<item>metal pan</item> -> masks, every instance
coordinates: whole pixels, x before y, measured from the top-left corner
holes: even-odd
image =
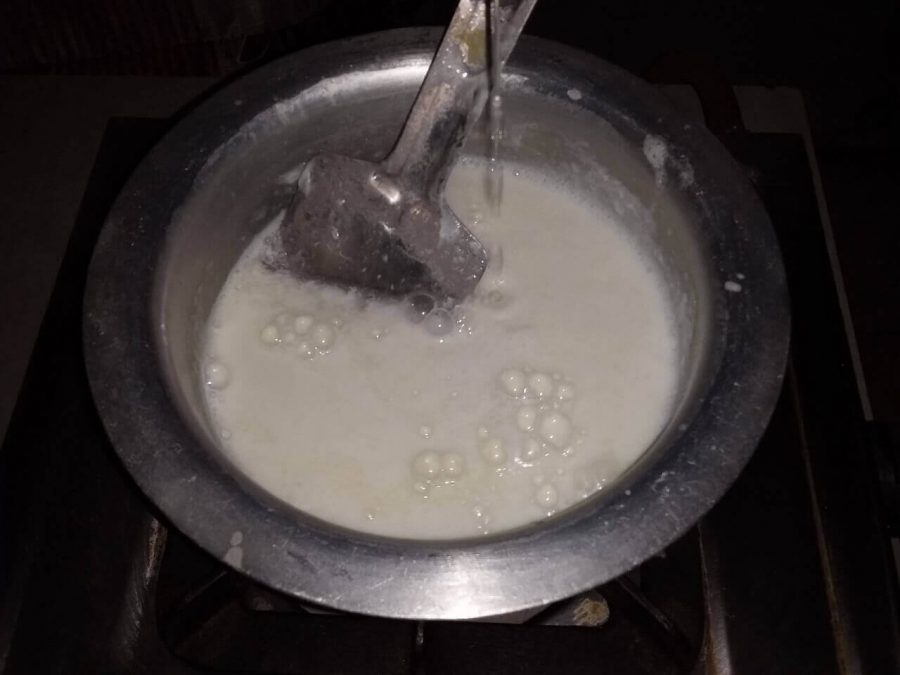
[[[669,423],[652,447],[613,485],[561,515],[526,528],[476,540],[420,542],[366,536],[329,525],[283,505],[244,479],[218,449],[204,412],[195,355],[207,315],[230,268],[249,241],[290,199],[293,187],[277,180],[316,152],[330,151],[377,160],[391,148],[441,35],[433,30],[402,30],[320,46],[277,61],[226,86],[183,118],[138,167],[111,211],[94,254],[85,301],[85,356],[95,399],[113,445],[133,478],[170,521],[206,550],[254,578],[287,593],[343,610],[394,617],[465,618],[507,613],[569,596],[625,572],[679,537],[724,493],[747,461],[764,430],[779,392],[788,347],[789,313],[782,261],[770,221],[743,172],[709,132],[685,122],[649,85],[589,55],[540,40],[523,38],[512,57],[506,81],[507,158],[545,171],[586,196],[616,207],[625,223],[665,270],[677,321],[682,358],[678,401]],[[477,135],[463,151],[478,154],[484,139]]]

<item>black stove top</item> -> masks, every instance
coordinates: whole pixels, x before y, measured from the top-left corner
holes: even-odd
[[[681,540],[630,573],[578,597],[549,606],[523,623],[397,621],[334,613],[273,592],[222,566],[165,523],[132,483],[110,447],[91,401],[81,354],[81,300],[90,252],[109,207],[131,170],[168,125],[168,121],[115,118],[106,131],[0,458],[0,669],[9,674],[28,673],[470,673],[763,674],[894,673],[898,671],[896,581],[880,520],[860,407],[803,143],[798,136],[733,133],[726,140],[733,154],[745,164],[775,224],[784,253],[793,304],[793,351],[780,401],[761,446],[735,485],[703,521]]]

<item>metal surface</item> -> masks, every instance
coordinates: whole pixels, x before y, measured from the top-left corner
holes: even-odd
[[[485,106],[492,77],[506,61],[536,0],[511,0],[493,5],[489,14],[486,0],[460,0],[393,150],[383,161],[375,162],[338,155],[323,154],[312,158],[302,170],[298,189],[279,231],[285,266],[299,278],[321,280],[402,296],[417,291],[426,291],[439,298],[461,301],[473,293],[487,265],[487,251],[445,203],[444,187],[460,150]]]
[[[627,571],[684,533],[725,491],[747,461],[764,430],[780,387],[790,329],[785,284],[778,247],[766,214],[740,168],[707,132],[687,124],[647,85],[591,56],[538,40],[522,39],[509,66],[505,87],[509,162],[536,166],[598,200],[626,201],[625,221],[662,261],[676,302],[683,302],[678,331],[684,355],[678,405],[660,438],[622,478],[594,498],[553,519],[520,530],[477,540],[418,542],[371,537],[336,528],[291,509],[249,485],[218,451],[206,422],[193,355],[211,305],[229,269],[251,238],[287,205],[293,190],[277,180],[316,153],[333,152],[376,158],[388,151],[424,75],[439,34],[420,30],[393,32],[315,48],[272,64],[233,83],[197,107],[149,155],[118,198],[96,248],[85,300],[85,350],[93,393],[111,441],[134,479],[171,521],[213,555],[278,589],[318,603],[357,612],[397,617],[462,618],[501,614],[567,597]],[[664,140],[665,156],[643,152],[648,138]],[[652,221],[628,220],[629,213],[649,214]],[[467,151],[481,153],[477,134]]]

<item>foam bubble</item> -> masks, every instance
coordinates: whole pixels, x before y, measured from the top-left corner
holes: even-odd
[[[444,473],[450,477],[458,477],[463,473],[465,464],[464,463],[464,459],[457,453],[448,452],[442,455],[441,460],[441,466]]]
[[[413,473],[424,478],[431,478],[436,477],[441,470],[441,459],[437,453],[430,451],[426,451],[417,455],[413,462]]]
[[[517,425],[521,431],[533,431],[537,417],[537,411],[531,406],[523,406],[517,411],[516,418]]]
[[[275,345],[280,341],[279,336],[278,327],[273,324],[269,324],[263,328],[260,334],[260,339],[264,344],[271,345]]]
[[[222,389],[228,386],[231,381],[231,374],[229,369],[223,364],[217,361],[210,361],[207,365],[205,369],[206,384],[213,389]]]
[[[294,329],[298,335],[305,335],[314,324],[314,318],[308,315],[303,314],[296,316],[293,322]]]
[[[507,456],[501,439],[495,438],[490,438],[480,444],[480,453],[485,462],[493,466],[500,466],[505,464]]]
[[[544,415],[541,419],[539,427],[540,436],[549,443],[558,448],[563,448],[567,443],[570,437],[572,429],[571,422],[565,414],[557,411],[553,411]]]
[[[548,398],[553,394],[554,384],[552,377],[542,373],[534,372],[528,379],[528,393],[541,399]]]
[[[558,499],[558,490],[550,483],[544,483],[538,487],[535,493],[535,500],[540,507],[547,508],[551,508],[557,505]]]
[[[333,328],[326,324],[315,324],[310,332],[310,339],[313,346],[320,352],[327,352],[333,345],[335,341],[335,332]]]
[[[454,326],[454,322],[450,312],[442,308],[438,308],[429,313],[424,320],[425,329],[432,335],[436,337],[442,337],[450,334],[453,330]]]
[[[517,369],[504,369],[500,374],[499,379],[501,388],[509,395],[515,397],[519,397],[525,394],[526,378],[524,373]]]
[[[563,382],[557,385],[555,395],[557,399],[563,402],[573,400],[575,397],[575,391],[574,386],[569,383]]]

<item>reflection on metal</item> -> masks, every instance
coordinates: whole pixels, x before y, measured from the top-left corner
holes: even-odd
[[[575,625],[594,627],[601,625],[609,618],[609,609],[604,599],[596,600],[589,598],[583,598],[573,613],[573,617]]]
[[[725,608],[719,583],[717,566],[718,562],[713,546],[705,543],[706,529],[702,522],[699,527],[703,589],[706,612],[706,630],[704,642],[705,670],[706,675],[732,675],[731,659],[729,651],[727,629],[724,612]]]
[[[606,600],[596,589],[564,601],[553,607],[548,614],[541,615],[539,623],[543,625],[572,626],[595,628],[603,625],[609,619],[610,611]]]

